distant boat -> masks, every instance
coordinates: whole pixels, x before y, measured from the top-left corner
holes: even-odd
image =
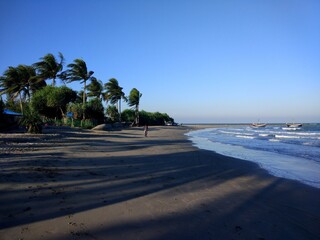
[[[286,123],[287,127],[291,128],[295,128],[302,127],[302,124],[300,123],[290,123],[292,124],[287,123],[287,125]]]
[[[267,126],[267,124],[261,123],[253,123],[252,122],[251,127],[256,128],[262,128]]]

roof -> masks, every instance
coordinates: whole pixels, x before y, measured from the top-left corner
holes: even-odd
[[[4,109],[3,114],[17,116],[22,116],[22,114],[20,113],[14,112],[10,110],[6,109]]]

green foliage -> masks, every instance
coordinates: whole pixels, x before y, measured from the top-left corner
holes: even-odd
[[[141,125],[146,125],[144,124],[153,125],[165,125],[165,122],[170,122],[168,121],[174,122],[174,119],[170,117],[167,113],[153,112],[147,112],[142,110],[142,111],[139,112],[140,124]],[[135,110],[129,109],[127,109],[122,112],[122,117],[123,121],[133,123],[136,117],[136,113]]]
[[[81,59],[75,59],[73,63],[67,65],[69,69],[61,73],[62,78],[68,82],[79,81],[84,84],[83,91],[83,106],[86,102],[86,87],[87,89],[86,83],[92,76],[95,73],[92,71],[88,71],[87,66],[85,61]]]
[[[78,91],[77,94],[76,101],[74,102],[79,103],[83,104],[83,97],[84,91],[82,90]]]
[[[42,133],[42,125],[43,123],[40,116],[37,111],[29,107],[27,107],[24,112],[22,117],[20,121],[20,125],[24,126],[27,128],[27,132],[30,133],[36,133],[34,134]]]
[[[69,103],[67,109],[68,112],[72,112],[73,114],[73,118],[76,119],[82,119],[83,117],[83,110],[82,103]]]
[[[43,79],[52,79],[52,85],[54,88],[55,84],[55,80],[58,76],[59,75],[58,73],[62,71],[64,62],[64,58],[62,54],[62,53],[59,52],[59,55],[60,61],[58,62],[54,55],[50,53],[39,59],[41,60],[41,61],[34,64],[33,65],[37,70],[39,72],[39,76]]]
[[[131,109],[125,109],[122,113],[122,120],[125,122],[133,122],[135,119],[135,111]]]
[[[135,116],[133,121],[133,125],[139,125],[140,118],[139,117],[139,109],[140,99],[142,96],[142,94],[135,88],[133,88],[130,92],[128,101],[128,105],[135,108]]]
[[[35,93],[32,99],[31,104],[34,109],[37,109],[38,112],[43,115],[50,118],[56,118],[54,117],[61,118],[65,115],[67,104],[70,102],[75,101],[76,97],[76,92],[69,88],[65,86],[59,87],[46,86],[46,87],[42,89]]]
[[[87,87],[88,93],[88,97],[92,97],[101,98],[102,96],[103,89],[103,85],[102,82],[94,77],[91,77],[91,82]]]
[[[69,65],[67,70],[62,72],[64,63],[64,58],[61,52],[57,57],[50,53],[39,59],[41,60],[31,66],[23,65],[19,65],[16,67],[9,67],[0,78],[0,94],[7,94],[5,107],[13,111],[23,113],[23,109],[29,107],[34,110],[28,109],[24,117],[24,123],[37,126],[37,120],[38,114],[49,119],[55,119],[52,124],[59,125],[65,124],[89,128],[96,124],[104,121],[104,109],[101,100],[104,100],[110,104],[106,110],[108,121],[114,122],[122,120],[136,124],[140,124],[161,125],[168,121],[174,122],[172,118],[166,114],[157,112],[153,113],[138,110],[142,94],[134,87],[127,98],[124,93],[118,82],[115,78],[111,78],[108,82],[104,84],[93,76],[94,71],[88,71],[87,66],[85,61],[81,59],[76,59]],[[69,88],[65,87],[54,87],[56,78],[59,78],[67,83],[78,81],[83,85],[83,91],[80,91],[78,97],[76,92]],[[128,105],[133,109],[126,110],[121,113],[121,100],[128,101]],[[64,117],[67,110],[74,113],[72,120]],[[46,86],[45,79],[52,79],[52,86]],[[0,103],[0,115],[3,110],[3,103]],[[91,100],[87,103],[86,90]],[[37,131],[36,126],[29,131]],[[90,85],[86,85],[88,80],[91,80]]]
[[[81,127],[86,129],[90,129],[94,127],[95,125],[93,121],[89,119],[86,119],[82,121],[82,126]]]
[[[142,96],[142,94],[135,88],[133,88],[130,92],[128,100],[128,105],[131,107],[135,107],[135,109],[138,105],[139,106],[140,99]]]
[[[165,125],[165,122],[170,121],[174,122],[174,119],[169,116],[168,114],[164,113],[155,112],[153,113],[151,112],[141,111],[139,112],[140,118],[140,124],[143,125],[147,124],[148,125]]]
[[[111,78],[108,83],[107,82],[104,86],[106,90],[105,97],[106,101],[107,101],[114,105],[115,104],[120,100],[123,99],[127,100],[126,99],[124,92],[122,91],[123,89],[124,88],[120,87],[118,82],[115,78]]]
[[[106,110],[106,114],[108,118],[108,121],[112,122],[116,122],[119,118],[119,113],[116,107],[117,106],[111,105],[109,105]]]
[[[40,89],[46,85],[45,81],[37,76],[35,68],[31,66],[23,65],[19,65],[15,67],[10,66],[4,73],[4,74],[0,79],[0,90],[1,88],[0,94],[7,94],[8,98],[14,100],[19,98],[20,102],[20,111],[23,112],[23,102],[29,101],[31,97],[31,94],[35,92]]]
[[[102,123],[104,120],[104,108],[100,99],[94,98],[96,99],[92,99],[87,103],[85,108],[86,118],[97,122],[97,124]]]
[[[119,122],[121,122],[121,99],[127,101],[127,99],[124,92],[122,91],[123,89],[124,88],[120,87],[118,82],[115,78],[111,78],[108,83],[107,82],[104,86],[106,90],[106,92],[104,95],[104,99],[108,102],[109,102],[113,105],[117,103],[118,103],[118,112]]]
[[[16,112],[20,113],[21,111],[20,105],[19,101],[18,101],[14,99],[8,99],[5,103],[5,108],[10,110]],[[28,105],[24,102],[21,104],[23,105],[23,109]]]
[[[86,118],[89,119],[94,122],[101,123],[104,121],[104,108],[100,99],[94,98],[96,99],[91,99],[88,103],[83,106],[81,103],[70,103],[67,108],[67,111],[73,113],[73,118],[76,119],[83,119],[83,114],[85,111]]]

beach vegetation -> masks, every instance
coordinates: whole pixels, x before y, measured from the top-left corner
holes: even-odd
[[[58,61],[55,56],[53,54],[49,53],[44,56],[45,57],[40,58],[41,61],[34,63],[33,65],[36,69],[38,71],[39,77],[45,80],[50,79],[52,79],[52,86],[54,87],[56,84],[56,78],[61,76],[58,74],[62,72],[64,63],[64,58],[63,54],[60,52],[58,53],[59,57]]]
[[[97,79],[98,78],[93,77],[91,78],[91,82],[87,87],[88,92],[87,96],[93,98],[97,98],[103,100],[103,85],[102,81]]]
[[[116,122],[119,118],[119,113],[117,107],[114,105],[108,105],[106,110],[107,122],[111,122],[112,123]]]
[[[132,125],[139,125],[139,108],[140,100],[142,96],[142,92],[141,94],[136,88],[133,88],[130,92],[128,99],[128,104],[129,106],[134,108],[135,112],[134,110],[135,116]]]
[[[83,111],[82,103],[76,102],[72,102],[74,103],[69,103],[67,107],[67,111],[72,113],[73,117],[73,119],[82,119]]]
[[[85,108],[87,119],[91,119],[92,122],[97,123],[94,125],[100,124],[104,122],[104,108],[101,99],[96,98],[89,100],[90,101],[86,104],[86,108]]]
[[[74,102],[76,99],[76,92],[69,88],[65,86],[58,87],[46,86],[46,87],[36,92],[33,96],[31,103],[32,108],[37,110],[40,114],[48,118],[63,118],[66,114],[67,106],[70,102]]]
[[[85,110],[86,106],[87,98],[86,94],[87,86],[87,81],[93,77],[91,76],[95,73],[93,71],[89,71],[87,67],[87,65],[85,61],[81,59],[75,59],[72,63],[67,65],[68,69],[65,71],[61,73],[61,75],[62,79],[63,79],[69,83],[72,82],[76,81],[80,81],[81,84],[83,84],[83,95],[82,99],[83,101],[82,105],[83,111],[83,116],[82,120],[84,121],[86,118]]]
[[[1,90],[0,94],[6,94],[9,99],[12,100],[18,99],[20,106],[20,110],[23,114],[24,106],[23,102],[30,101],[31,97],[31,94],[42,88],[47,85],[43,79],[39,78],[34,67],[25,65],[19,65],[16,67],[11,66],[5,71],[3,75],[0,79],[0,86]]]
[[[29,106],[27,107],[26,107],[22,117],[20,121],[20,125],[24,126],[27,130],[28,134],[29,133],[37,134],[42,133],[42,128],[43,122],[38,112],[31,107]]]
[[[10,110],[14,112],[21,112],[20,103],[18,99],[7,98],[7,100],[3,103],[5,104],[5,108]],[[23,108],[25,108],[27,104],[24,101],[23,104]]]
[[[83,105],[85,105],[86,101],[86,97],[87,81],[91,78],[94,73],[93,71],[88,71],[86,62],[84,60],[80,59],[74,59],[73,63],[66,65],[69,69],[64,72],[61,73],[61,77],[69,83],[72,82],[76,81],[80,81],[81,84],[83,84]]]
[[[5,108],[15,112],[19,112],[23,114],[23,121],[20,122],[25,125],[30,132],[40,132],[39,124],[41,119],[47,124],[76,126],[80,126],[84,128],[89,128],[102,123],[108,123],[125,122],[134,125],[148,124],[151,125],[163,125],[168,121],[173,121],[167,114],[157,112],[153,113],[139,110],[142,94],[138,89],[133,88],[127,97],[117,79],[111,78],[105,83],[93,76],[94,72],[88,70],[86,62],[84,60],[77,58],[72,63],[67,65],[67,69],[63,71],[65,60],[63,54],[59,52],[57,57],[49,53],[39,59],[41,60],[31,65],[25,65],[21,64],[16,67],[9,66],[0,77],[0,96],[5,95],[4,107],[2,102],[0,112]],[[83,86],[82,91],[74,91],[65,85],[78,80]],[[128,103],[129,109],[121,110],[121,103],[124,101]],[[57,87],[57,79],[63,80],[64,86]],[[47,81],[51,80],[52,82],[47,87]]]
[[[138,126],[145,125],[165,125],[166,122],[174,122],[174,119],[169,116],[169,115],[165,113],[155,112],[149,112],[142,110],[143,111],[139,111],[140,121]],[[136,111],[133,109],[125,109],[122,113],[122,118],[124,122],[126,122],[131,123],[135,121],[136,115]]]
[[[174,122],[174,119],[169,116],[169,115],[165,113],[155,112],[151,112],[143,111],[143,110],[139,112],[140,118],[140,125],[165,125],[165,122],[172,121],[170,122]]]
[[[126,97],[122,87],[121,88],[118,82],[115,78],[111,78],[104,86],[106,91],[104,94],[104,100],[105,98],[106,102],[110,102],[112,105],[116,104],[118,105],[117,110],[118,108],[118,112],[119,122],[121,122],[121,100],[127,101],[127,97]]]
[[[76,101],[74,102],[79,103],[82,105],[83,103],[83,90],[81,90],[77,92],[77,94]]]
[[[83,114],[87,115],[86,116],[86,120],[90,120],[94,125],[100,124],[104,122],[104,108],[101,100],[96,98],[93,99],[90,99],[88,103],[84,106],[84,108],[82,103],[73,102],[68,104],[67,108],[67,112],[72,113],[72,119],[77,120],[79,120],[83,119]]]
[[[91,119],[85,119],[85,120],[81,122],[81,127],[87,129],[91,129],[98,124],[95,123],[97,122],[95,122]]]
[[[135,116],[136,114],[135,110],[131,109],[126,109],[120,114],[122,114],[121,119],[122,117],[122,121],[129,123],[133,123],[135,120]]]

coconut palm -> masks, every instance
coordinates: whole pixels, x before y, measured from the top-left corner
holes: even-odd
[[[30,100],[31,93],[36,91],[36,90],[41,88],[47,84],[41,79],[39,79],[34,68],[31,66],[24,65],[20,65],[16,67],[10,66],[4,73],[0,80],[0,84],[1,90],[0,94],[7,94],[11,99],[15,99],[19,96],[20,108],[23,114],[23,109],[22,100],[26,99]]]
[[[7,70],[4,73],[0,80],[1,88],[1,96],[2,94],[6,94],[8,95],[10,99],[14,99],[18,97],[19,97],[20,107],[22,112],[23,112],[22,101],[22,93],[24,86],[20,76],[17,68],[10,66],[9,66]]]
[[[89,71],[87,70],[87,66],[85,61],[81,59],[76,59],[73,61],[75,62],[68,65],[68,70],[62,73],[64,80],[65,78],[68,82],[79,81],[80,81],[81,85],[82,83],[84,84],[83,91],[83,106],[85,106],[86,100],[86,90],[87,88],[86,83],[92,76],[94,72],[93,71]]]
[[[45,80],[37,75],[36,73],[36,69],[32,66],[24,65],[19,65],[17,68],[21,80],[24,86],[23,92],[28,101],[30,101],[31,97],[31,94],[40,89],[46,86]]]
[[[122,99],[126,101],[127,101],[127,97],[126,99],[124,92],[122,90],[123,88],[119,86],[119,85],[118,81],[115,78],[111,78],[104,86],[106,90],[106,91],[104,95],[104,99],[112,104],[114,104],[118,103],[119,119],[120,123],[121,121],[121,101]]]
[[[59,72],[63,71],[64,57],[59,51],[59,60],[58,62],[54,55],[50,53],[39,59],[41,60],[41,61],[34,64],[34,67],[38,70],[39,74],[42,78],[46,80],[48,79],[52,79],[52,84],[53,88],[55,86],[56,78],[59,77]]]
[[[135,124],[139,125],[139,110],[140,98],[142,97],[142,93],[141,93],[135,88],[133,88],[130,92],[128,100],[128,105],[135,108],[135,120],[133,124]]]
[[[87,87],[88,93],[88,97],[95,97],[99,99],[102,99],[103,91],[103,86],[102,82],[94,77],[91,78],[91,82]]]

